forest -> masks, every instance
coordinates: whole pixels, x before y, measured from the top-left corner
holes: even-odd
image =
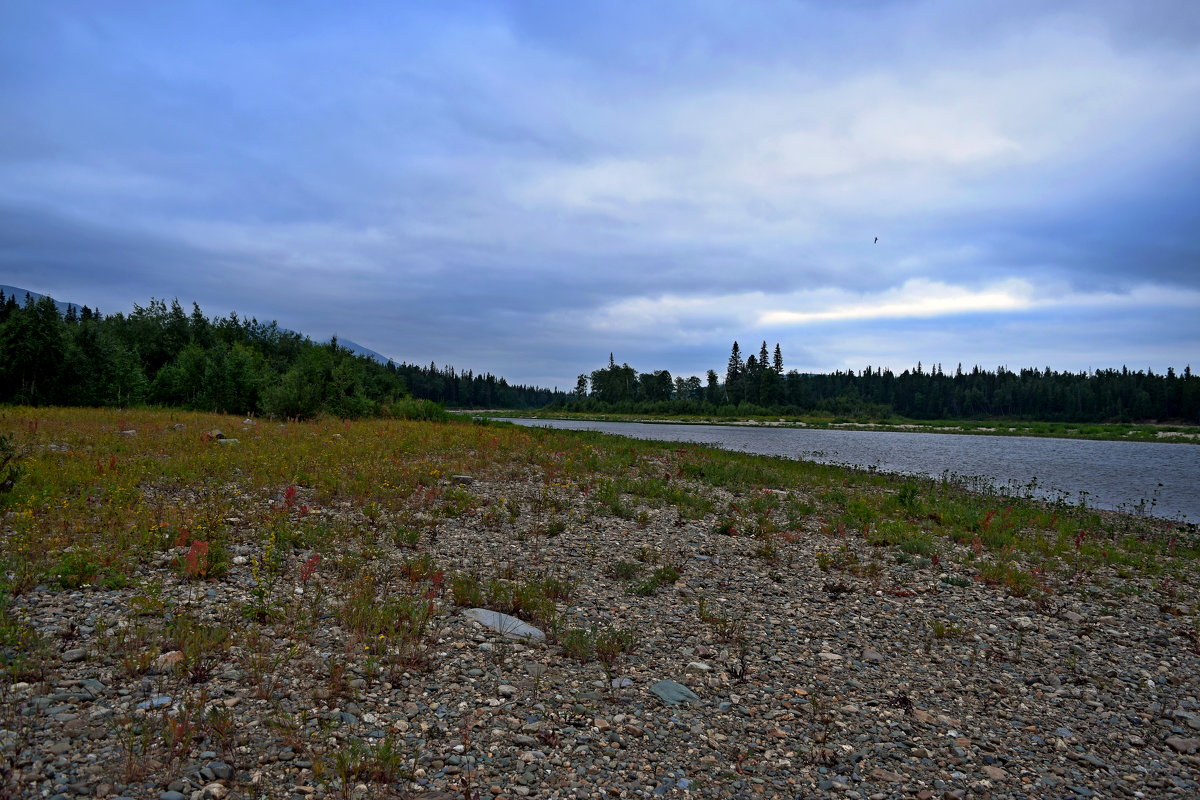
[[[1181,373],[1109,369],[1078,373],[1029,368],[984,370],[977,366],[945,372],[940,364],[900,371],[874,367],[821,374],[785,370],[780,345],[745,357],[734,341],[723,375],[710,368],[704,377],[675,377],[667,370],[641,372],[610,357],[607,366],[579,376],[573,392],[510,384],[503,378],[444,366],[375,361],[332,342],[319,344],[301,334],[232,313],[224,317],[206,317],[195,302],[188,314],[177,301],[153,300],[127,314],[104,315],[88,307],[66,306],[65,312],[49,297],[18,299],[0,292],[0,403],[78,406],[159,406],[291,418],[442,414],[427,403],[454,408],[497,408],[677,415],[697,414],[721,417],[820,414],[851,418],[972,419],[1002,418],[1068,422],[1200,422],[1200,379],[1186,365]]]
[[[309,418],[320,415],[352,418],[376,415],[426,416],[445,413],[425,401],[453,406],[480,406],[517,409],[543,406],[566,395],[534,387],[509,385],[503,378],[445,367],[384,363],[351,352],[336,342],[316,343],[298,333],[232,313],[224,317],[206,317],[196,303],[187,314],[178,301],[151,300],[147,306],[134,305],[132,313],[106,316],[88,307],[67,306],[65,312],[49,297],[18,299],[0,292],[0,403],[77,406],[121,406],[154,405],[241,414],[262,414],[282,418]]]
[[[666,370],[639,372],[625,363],[618,365],[610,354],[609,366],[579,376],[571,398],[555,408],[574,411],[649,414],[697,414],[728,417],[758,415],[790,416],[816,413],[850,418],[973,419],[1001,418],[1069,422],[1167,422],[1200,423],[1200,380],[1187,365],[1180,375],[1172,368],[1161,374],[1124,368],[1075,373],[1029,368],[1013,371],[1001,366],[992,372],[976,366],[965,372],[960,364],[948,375],[939,364],[926,368],[920,363],[897,374],[890,369],[873,367],[822,374],[807,374],[785,369],[779,344],[771,352],[764,340],[758,353],[744,358],[737,342],[733,344],[723,377],[708,369],[705,379],[674,377]]]

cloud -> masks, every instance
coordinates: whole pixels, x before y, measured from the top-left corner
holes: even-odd
[[[571,5],[480,0],[448,8],[364,2],[348,12],[306,3],[289,11],[221,2],[163,4],[134,14],[67,2],[0,9],[0,145],[0,264],[16,286],[21,275],[84,303],[99,295],[108,309],[161,294],[264,317],[322,336],[332,331],[411,361],[445,360],[521,380],[551,376],[562,386],[615,349],[645,368],[691,369],[721,361],[731,339],[775,339],[814,370],[865,354],[842,347],[859,336],[901,359],[905,332],[995,349],[1059,350],[1071,362],[1096,341],[1096,321],[1115,313],[1131,331],[1160,326],[1161,359],[1177,359],[1195,339],[1174,313],[1200,309],[1200,146],[1200,7],[1187,2],[1014,2],[993,8],[942,0],[827,4],[682,2]],[[1000,320],[1055,331],[1052,338],[1000,331]],[[1121,352],[1108,341],[1094,359]]]

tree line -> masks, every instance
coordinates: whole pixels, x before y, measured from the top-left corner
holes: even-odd
[[[710,368],[704,377],[673,377],[667,369],[641,373],[625,363],[617,365],[611,353],[608,366],[578,377],[574,393],[556,408],[588,412],[699,414],[719,416],[824,414],[862,418],[965,419],[1000,418],[1071,422],[1181,421],[1200,424],[1200,380],[1187,366],[1180,375],[1171,367],[1164,374],[1120,368],[1082,372],[1057,372],[1049,368],[987,371],[976,366],[965,372],[960,364],[948,375],[939,364],[926,369],[921,364],[896,374],[891,369],[874,367],[823,374],[807,374],[785,369],[780,345],[769,351],[765,340],[757,353],[744,358],[738,343],[734,341],[723,377]]]
[[[488,373],[478,374],[469,370],[459,371],[448,365],[439,368],[435,363],[423,366],[402,363],[396,366],[397,373],[404,379],[414,397],[434,401],[452,408],[480,408],[533,409],[564,401],[569,396],[560,390],[524,385],[511,385],[503,378]]]
[[[131,406],[148,404],[241,414],[260,413],[283,418],[328,415],[348,418],[379,414],[414,416],[442,415],[442,410],[415,401],[517,408],[543,405],[555,398],[552,391],[509,385],[502,379],[445,369],[381,362],[355,354],[335,341],[316,344],[306,336],[232,313],[224,317],[206,317],[196,303],[187,314],[179,303],[153,299],[146,307],[135,305],[131,313],[106,316],[88,307],[67,306],[64,314],[51,298],[26,296],[23,304],[0,291],[0,402],[36,405]]]

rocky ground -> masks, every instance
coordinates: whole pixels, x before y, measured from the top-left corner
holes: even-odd
[[[303,547],[287,557],[299,565],[268,586],[270,613],[255,621],[240,612],[262,587],[262,546],[251,536],[231,546],[228,573],[200,582],[179,569],[183,548],[149,558],[126,587],[65,590],[40,586],[16,598],[11,612],[37,630],[47,647],[41,665],[5,687],[0,722],[8,796],[66,798],[538,797],[1150,798],[1200,796],[1200,671],[1194,596],[1155,577],[1123,578],[1096,571],[1037,600],[1016,598],[958,572],[961,554],[947,544],[936,564],[867,545],[861,538],[824,536],[815,517],[764,553],[753,540],[715,532],[715,518],[683,521],[674,507],[647,505],[640,520],[585,512],[587,498],[569,484],[555,488],[557,507],[547,508],[542,480],[480,477],[459,487],[484,501],[537,508],[518,519],[485,519],[480,511],[437,520],[417,545],[444,572],[419,585],[433,613],[416,654],[406,658],[349,630],[344,604],[357,573],[375,575],[396,593],[411,593],[412,549],[369,535],[346,543],[317,562]],[[632,631],[633,646],[615,659],[575,658],[558,643],[514,638],[483,627],[452,602],[448,583],[455,572],[515,578],[552,574],[575,580],[574,593],[558,604],[561,626]],[[665,564],[678,569],[679,579],[633,594],[626,573],[642,568],[641,580]],[[379,525],[357,508],[335,507],[311,511],[367,529]],[[697,699],[671,705],[649,690],[667,680],[689,688]],[[169,644],[160,633],[182,617],[194,628]],[[226,642],[203,642],[204,631],[227,630]],[[280,497],[245,497],[246,505],[279,504]]]

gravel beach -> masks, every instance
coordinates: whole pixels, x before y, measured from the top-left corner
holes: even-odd
[[[189,549],[173,548],[147,559],[127,587],[66,590],[41,585],[14,598],[11,611],[39,634],[46,647],[40,671],[4,685],[1,740],[7,797],[272,798],[347,797],[580,798],[601,797],[1094,798],[1200,796],[1200,672],[1193,588],[1096,573],[1047,597],[1018,599],[957,569],[972,548],[947,542],[939,559],[906,558],[853,534],[828,535],[816,515],[788,532],[777,549],[763,553],[750,538],[717,532],[716,517],[687,521],[670,505],[645,504],[637,520],[590,511],[586,493],[568,482],[554,485],[550,509],[543,475],[524,476],[445,476],[441,483],[480,500],[478,508],[457,518],[430,519],[417,546],[440,570],[420,587],[431,613],[417,652],[405,664],[346,628],[344,585],[371,574],[385,593],[412,594],[412,549],[383,536],[387,522],[345,502],[305,511],[366,533],[321,560],[296,547],[272,592],[275,611],[249,637],[243,609],[255,600],[263,554],[258,534],[235,537],[225,574],[198,581],[179,568]],[[449,575],[491,578],[556,575],[574,583],[569,599],[557,603],[559,628],[628,631],[633,644],[611,661],[574,657],[559,643],[486,628],[450,599]],[[155,634],[179,618],[238,634],[198,654],[171,650]],[[226,520],[234,532],[293,498],[248,494],[236,498],[247,513]],[[482,510],[505,504],[530,509],[518,519],[486,517]],[[678,579],[634,588],[662,564],[678,571]],[[722,505],[741,498],[706,487]]]

